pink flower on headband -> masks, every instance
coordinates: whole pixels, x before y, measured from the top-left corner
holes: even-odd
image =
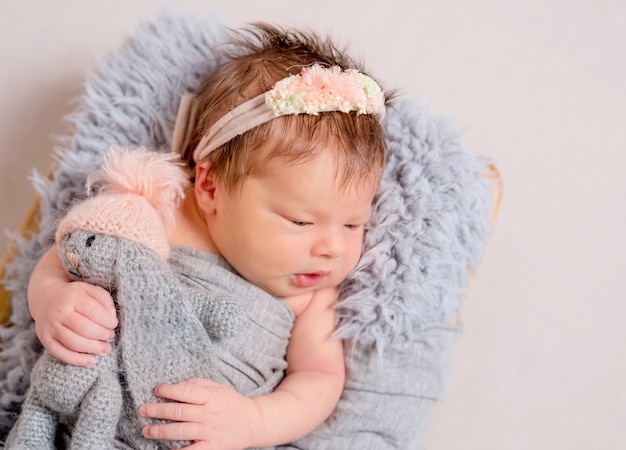
[[[300,74],[290,76],[276,83],[273,89],[266,93],[265,101],[272,109],[276,116],[303,113],[316,115],[320,112],[335,111],[347,112],[356,111],[360,114],[367,114],[384,115],[384,94],[378,84],[370,77],[354,69],[343,70],[337,66],[326,68],[316,64],[309,67],[303,68]]]
[[[316,64],[305,68],[298,74],[289,76],[277,82],[271,90],[244,102],[227,113],[211,126],[194,151],[194,161],[201,161],[213,151],[232,139],[250,130],[279,116],[301,114],[316,115],[321,112],[336,111],[346,112],[355,111],[359,114],[372,114],[379,120],[383,120],[385,113],[385,100],[383,92],[380,87],[372,78],[353,69],[343,70],[337,66],[326,68]],[[189,112],[181,107],[191,103],[182,101],[178,117],[187,117]],[[175,135],[179,134],[175,129]]]

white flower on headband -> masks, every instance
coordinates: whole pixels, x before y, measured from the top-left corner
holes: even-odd
[[[326,68],[316,64],[309,67],[303,68],[300,74],[290,76],[276,83],[273,89],[265,93],[265,101],[272,109],[276,116],[304,113],[316,116],[319,112],[338,111],[345,112],[356,111],[360,114],[384,115],[384,94],[378,84],[370,77],[353,69],[343,70],[337,66]]]

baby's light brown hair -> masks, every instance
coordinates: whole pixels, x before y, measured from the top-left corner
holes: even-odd
[[[212,173],[230,189],[240,186],[244,179],[253,173],[259,162],[256,151],[262,144],[275,143],[266,158],[282,158],[291,163],[313,158],[326,148],[336,149],[338,184],[342,186],[361,181],[379,182],[387,156],[384,132],[377,118],[372,115],[340,112],[325,112],[318,115],[301,114],[281,116],[254,128],[234,138],[211,153],[208,157]],[[225,49],[226,62],[213,72],[196,93],[200,112],[189,147],[182,150],[182,157],[190,169],[194,169],[193,151],[213,124],[238,105],[269,90],[280,80],[316,63],[326,67],[338,66],[344,69],[361,69],[328,39],[324,40],[311,33],[283,29],[260,22],[245,30],[235,33]]]

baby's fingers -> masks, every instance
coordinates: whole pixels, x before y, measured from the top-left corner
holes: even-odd
[[[110,345],[96,338],[92,338],[81,333],[79,333],[67,327],[61,326],[57,328],[55,340],[61,345],[65,347],[71,352],[93,354],[103,356],[109,354],[111,350]],[[113,333],[109,330],[103,329],[103,333]]]
[[[108,341],[112,340],[115,334],[114,330],[106,327],[84,315],[79,308],[76,312],[64,318],[61,323],[56,325],[54,331],[54,337],[58,339],[65,345],[76,351],[81,351],[91,353],[99,353],[97,352],[91,352],[86,348],[72,342],[73,336],[67,334],[67,330],[81,337],[89,340]]]
[[[179,402],[200,405],[205,403],[209,400],[210,388],[221,388],[232,389],[224,385],[207,379],[199,379],[198,378],[183,381],[175,384],[162,384],[157,386],[154,393],[159,397]]]
[[[144,417],[181,422],[194,422],[199,420],[202,416],[203,412],[201,406],[179,403],[153,403],[141,405],[138,411],[140,416]]]
[[[207,432],[201,424],[190,422],[174,422],[172,423],[153,425],[149,425],[143,428],[142,432],[145,437],[151,439],[174,440],[194,440],[203,439]]]
[[[86,367],[94,365],[96,361],[95,356],[91,354],[76,352],[69,349],[55,339],[52,339],[44,344],[44,345],[49,353],[56,358],[68,364],[76,366]]]
[[[85,285],[85,293],[95,301],[85,301],[76,303],[76,311],[102,327],[112,330],[118,325],[118,321],[115,306],[111,295],[101,287],[89,285]]]

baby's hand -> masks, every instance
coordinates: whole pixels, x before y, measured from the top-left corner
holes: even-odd
[[[143,430],[144,436],[151,439],[180,440],[194,440],[194,444],[185,448],[190,450],[211,449],[240,449],[249,447],[254,434],[255,424],[260,423],[259,411],[253,399],[243,396],[231,387],[205,379],[193,379],[170,385],[159,385],[155,390],[156,395],[172,401],[168,403],[144,404],[139,409],[139,414],[144,417],[173,421],[171,423],[146,426]]]
[[[29,290],[29,302],[31,314],[35,321],[35,327],[37,335],[43,345],[53,356],[66,363],[78,366],[87,366],[95,364],[95,355],[105,355],[111,352],[111,346],[105,342],[114,338],[114,330],[118,323],[113,301],[109,293],[102,288],[82,282],[72,282],[61,280],[48,284],[43,288],[33,291]]]

